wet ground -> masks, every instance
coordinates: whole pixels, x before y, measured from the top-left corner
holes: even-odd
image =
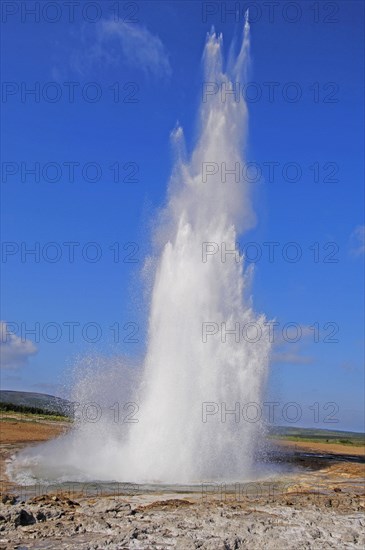
[[[364,490],[365,458],[361,449],[348,446],[318,448],[318,445],[279,442],[273,444],[267,460],[269,468],[264,476],[249,483],[238,482],[229,484],[205,483],[193,486],[143,485],[128,483],[97,483],[20,487],[6,479],[5,462],[15,451],[33,442],[47,439],[67,429],[67,423],[44,421],[13,424],[7,418],[1,450],[0,550],[20,549],[164,549],[175,548],[185,550],[200,548],[211,550],[250,549],[364,548],[365,498]]]

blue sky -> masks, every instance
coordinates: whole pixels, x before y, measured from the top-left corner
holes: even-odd
[[[2,320],[14,328],[14,336],[4,346],[4,367],[1,372],[3,388],[58,393],[69,368],[80,355],[94,353],[142,357],[145,345],[146,309],[141,273],[145,257],[152,251],[150,237],[156,210],[163,205],[173,160],[169,136],[178,121],[183,127],[190,151],[195,143],[202,86],[201,57],[206,35],[213,25],[223,35],[226,49],[242,23],[246,2],[239,2],[238,21],[223,9],[235,3],[158,2],[119,3],[119,19],[114,20],[110,2],[95,2],[99,10],[75,8],[73,21],[61,2],[59,12],[39,12],[39,21],[23,10],[34,2],[3,2],[2,63],[2,271]],[[278,321],[279,336],[287,323],[297,323],[304,335],[296,344],[277,339],[268,387],[268,400],[299,403],[303,410],[302,425],[313,425],[310,406],[317,401],[324,419],[326,403],[337,403],[339,423],[320,426],[363,431],[363,326],[364,225],[363,196],[363,2],[333,2],[331,11],[326,3],[298,2],[291,8],[283,1],[271,15],[262,2],[252,2],[250,87],[245,88],[250,118],[246,159],[262,171],[262,178],[252,185],[257,226],[241,238],[240,245],[252,259],[257,249],[263,254],[256,263],[253,290],[255,309]],[[297,263],[283,258],[290,242],[302,253]],[[276,242],[274,260],[269,262],[267,242]],[[76,323],[74,342],[69,337],[69,323]],[[318,323],[319,342],[313,342],[314,324]],[[123,342],[127,335],[138,329],[133,342]],[[39,258],[24,251],[38,247]],[[39,337],[26,332],[39,325]],[[26,169],[38,168],[39,180]],[[337,342],[325,342],[335,330]],[[116,341],[115,330],[118,325],[121,342]]]

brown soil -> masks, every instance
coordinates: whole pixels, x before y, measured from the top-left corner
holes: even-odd
[[[65,426],[63,422],[53,421],[26,421],[10,420],[0,421],[0,438],[1,444],[39,442],[48,440],[59,435],[64,432]]]
[[[358,456],[365,455],[365,445],[361,446],[336,444],[320,442],[310,442],[302,441],[304,442],[281,440],[277,440],[276,442],[283,446],[305,451],[306,450],[318,453],[339,454],[343,454],[347,455]]]
[[[65,432],[70,426],[69,422],[46,420],[41,417],[34,416],[34,418],[25,417],[23,419],[20,414],[2,413],[0,423],[0,493],[5,492],[10,489],[13,485],[8,479],[5,472],[6,466],[6,460],[10,458],[13,454],[25,446],[49,440]]]

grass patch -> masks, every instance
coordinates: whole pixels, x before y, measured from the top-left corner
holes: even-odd
[[[337,430],[310,428],[303,428],[291,426],[273,426],[269,428],[268,437],[271,439],[276,439],[301,442],[321,443],[360,446],[365,445],[365,434],[358,432],[352,432]]]
[[[280,435],[270,435],[269,438],[278,440],[298,442],[320,443],[329,444],[337,444],[349,446],[360,446],[365,444],[364,440],[360,440],[359,438],[345,439],[339,439],[335,437],[329,438],[325,436],[321,437],[316,436],[314,437],[289,436]]]
[[[0,403],[0,416],[1,420],[5,421],[9,421],[13,419],[22,420],[33,420],[40,419],[44,420],[63,421],[71,421],[70,417],[53,411],[49,411],[44,409],[34,407],[30,407],[22,405],[17,405],[5,403]]]

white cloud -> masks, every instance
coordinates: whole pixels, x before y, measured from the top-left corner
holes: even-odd
[[[281,352],[274,352],[272,356],[272,363],[284,363],[300,365],[305,365],[314,363],[312,357],[301,355],[298,351],[290,352],[283,351]]]
[[[117,37],[120,41],[121,48],[126,61],[131,65],[135,65],[147,72],[151,72],[157,76],[169,76],[171,72],[170,64],[164,46],[159,37],[154,35],[144,27],[129,23],[129,24],[122,21],[114,21],[110,20],[101,22],[101,37],[105,40],[109,38]]]
[[[275,348],[284,345],[289,345],[292,347],[297,344],[297,342],[307,341],[311,338],[313,342],[314,336],[314,329],[307,325],[302,324],[295,322],[287,322],[289,323],[280,324],[276,327],[273,327],[273,341]]]
[[[8,331],[7,323],[3,321],[0,321],[0,364],[2,369],[15,369],[26,364],[30,356],[35,354],[38,350],[34,343],[29,340],[25,340],[13,333]]]
[[[83,75],[95,69],[95,67],[112,66],[119,68],[125,63],[141,70],[145,73],[157,77],[168,77],[171,73],[171,68],[167,53],[163,44],[159,37],[153,34],[145,27],[132,23],[127,23],[122,21],[104,20],[95,26],[94,30],[90,31],[82,30],[81,35],[82,49],[74,51],[71,57],[71,66],[77,72]],[[58,69],[54,67],[53,72]]]
[[[340,368],[344,370],[349,373],[352,372],[356,371],[356,366],[350,361],[345,361],[340,364]]]
[[[358,225],[351,234],[350,239],[350,253],[354,256],[359,256],[365,254],[365,225]]]
[[[304,365],[313,364],[313,357],[303,354],[302,347],[309,343],[310,339],[311,339],[313,343],[314,334],[313,330],[307,325],[302,325],[298,323],[288,323],[285,330],[280,326],[275,330],[274,347],[272,357],[272,363],[283,363],[297,365]]]

